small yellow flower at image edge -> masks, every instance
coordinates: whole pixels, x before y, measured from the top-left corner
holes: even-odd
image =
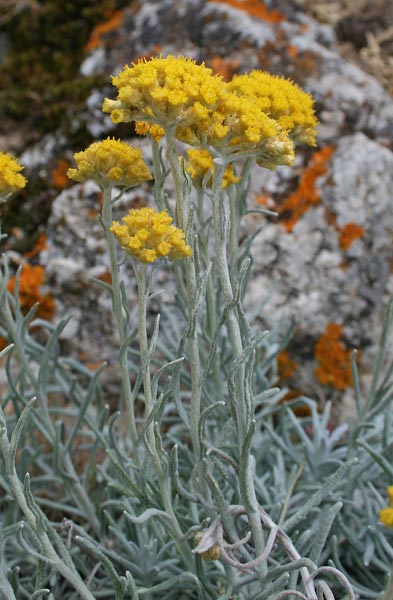
[[[141,150],[118,140],[108,138],[100,142],[96,142],[90,145],[86,150],[76,153],[74,157],[77,167],[68,169],[67,174],[69,178],[82,183],[88,180],[94,180],[101,188],[110,187],[132,187],[138,185],[144,181],[151,180],[152,176],[143,159]]]
[[[0,151],[0,203],[5,202],[12,194],[25,187],[27,182],[26,178],[19,173],[23,168],[13,156],[8,153],[4,153]]]
[[[172,218],[168,215],[166,210],[159,212],[151,208],[146,207],[139,209],[131,209],[128,214],[121,219],[122,223],[114,220],[109,230],[115,235],[122,249],[142,263],[153,263],[158,259],[166,257],[172,260],[184,259],[191,256],[192,252],[191,248],[186,244],[184,232],[172,224]]]
[[[393,527],[393,486],[388,486],[387,491],[389,499],[389,506],[380,510],[379,515],[379,521],[388,527]]]

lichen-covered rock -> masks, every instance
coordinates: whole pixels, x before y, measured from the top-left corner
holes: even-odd
[[[292,342],[293,357],[306,359],[296,374],[296,378],[303,378],[303,391],[316,394],[318,380],[315,376],[315,345],[331,323],[343,325],[343,342],[348,349],[361,348],[360,370],[367,374],[375,357],[377,340],[380,333],[384,307],[393,290],[393,278],[391,265],[393,232],[393,216],[391,192],[393,188],[393,153],[382,145],[368,138],[361,132],[338,140],[336,148],[326,166],[327,171],[316,180],[319,201],[302,214],[290,231],[281,223],[267,222],[258,236],[253,250],[254,270],[255,276],[250,284],[249,306],[254,306],[263,293],[271,296],[261,316],[266,326],[271,327],[284,320],[296,319],[299,326]],[[260,225],[260,219],[255,217],[247,223],[248,231]],[[307,353],[302,347],[306,340]]]

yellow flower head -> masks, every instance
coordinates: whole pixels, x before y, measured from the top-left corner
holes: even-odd
[[[258,99],[263,109],[269,116],[277,121],[283,130],[287,132],[294,141],[311,145],[315,145],[317,119],[314,112],[314,103],[311,95],[303,91],[291,81],[259,70],[253,70],[248,74],[235,76],[228,85],[229,89],[239,95]]]
[[[388,486],[387,489],[387,491],[389,499],[389,506],[392,507],[393,507],[393,486]]]
[[[197,187],[201,187],[204,179],[206,175],[210,170],[213,175],[214,171],[214,165],[212,156],[208,150],[204,149],[189,149],[187,153],[186,170],[189,174]],[[231,165],[230,165],[225,169],[222,185],[224,189],[229,185],[239,182],[240,178],[236,176]],[[211,178],[210,176],[208,183],[211,186]]]
[[[174,127],[181,122],[193,123],[198,116],[198,110],[207,110],[215,107],[222,92],[224,84],[220,76],[212,74],[212,70],[208,68],[203,64],[197,64],[194,60],[181,56],[177,57],[170,55],[165,58],[157,57],[147,60],[142,60],[125,67],[118,75],[112,78],[112,83],[118,88],[118,96],[116,100],[105,99],[102,110],[111,114],[111,119],[116,123],[138,120],[156,123],[165,129]]]
[[[84,151],[75,154],[74,158],[77,165],[76,169],[68,169],[67,174],[69,178],[79,182],[84,182],[90,179],[96,181],[98,185],[102,188],[113,186],[122,187],[129,187],[137,185],[144,181],[152,179],[151,174],[144,161],[140,150],[118,140],[107,138],[106,140],[92,144]]]
[[[13,156],[8,153],[4,153],[0,151],[0,203],[6,201],[12,194],[21,189],[24,188],[27,182],[26,178],[19,173],[23,168]]]
[[[151,208],[132,209],[122,220],[123,224],[119,222],[115,221],[111,224],[110,230],[117,238],[122,248],[142,263],[152,263],[160,258],[167,257],[172,260],[182,259],[191,256],[192,252],[190,247],[186,244],[184,232],[172,224],[172,218],[168,215],[166,211],[158,212]]]
[[[264,112],[258,99],[247,97],[241,97],[227,88],[215,110],[201,117],[191,125],[177,127],[176,134],[178,138],[191,145],[207,145],[228,156],[235,157],[240,154],[245,155],[254,155],[258,161],[272,169],[277,165],[291,165],[294,160],[293,142],[290,140],[277,121],[271,118]]]

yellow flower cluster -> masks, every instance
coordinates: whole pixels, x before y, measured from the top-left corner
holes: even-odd
[[[126,67],[117,76],[112,78],[112,82],[118,89],[118,99],[114,101],[105,98],[103,111],[111,114],[111,119],[116,123],[137,120],[157,123],[165,129],[176,127],[180,120],[193,122],[197,116],[199,107],[214,108],[222,92],[222,81],[221,77],[213,75],[211,69],[207,68],[204,64],[198,65],[192,59],[181,56],[177,57],[170,55],[165,58],[157,57],[147,61],[143,60]]]
[[[97,182],[101,188],[106,188],[111,186],[124,187],[129,187],[137,185],[144,181],[152,179],[151,173],[143,160],[142,154],[140,150],[118,140],[107,138],[106,140],[92,144],[84,151],[75,154],[74,158],[77,165],[76,169],[72,168],[67,171],[68,177],[79,182],[84,182],[91,179]]]
[[[191,149],[187,151],[186,170],[190,175],[196,186],[201,187],[204,179],[208,172],[214,173],[214,165],[212,156],[208,150],[204,149]],[[240,178],[236,176],[231,165],[228,165],[224,173],[222,184],[222,188],[226,188],[229,184],[234,184],[240,181]],[[211,178],[210,176],[208,183],[211,186]]]
[[[191,125],[179,125],[175,133],[179,139],[191,145],[209,146],[226,155],[234,157],[240,154],[253,154],[260,161],[269,163],[263,166],[279,165],[283,164],[290,165],[294,162],[294,152],[293,143],[283,131],[277,122],[262,111],[258,101],[247,97],[241,98],[236,94],[226,91],[214,111],[201,111],[200,117]],[[266,162],[266,155],[270,160]]]
[[[384,524],[389,527],[393,527],[393,486],[388,486],[387,491],[389,499],[389,506],[380,510],[379,515],[379,520]]]
[[[122,248],[142,263],[152,263],[161,258],[166,257],[172,260],[182,259],[191,256],[192,252],[190,247],[186,244],[184,232],[172,224],[172,218],[168,215],[166,211],[158,212],[151,208],[142,208],[140,209],[133,209],[122,219],[123,225],[119,222],[115,221],[111,224],[110,230],[117,238]]]
[[[158,141],[168,130],[179,139],[188,144],[212,149],[231,158],[253,154],[259,165],[274,169],[276,165],[292,165],[294,160],[293,140],[315,144],[315,127],[317,122],[314,114],[312,98],[290,81],[255,70],[249,75],[235,77],[228,85],[219,75],[213,75],[211,69],[182,56],[168,56],[143,60],[126,67],[112,80],[119,92],[116,100],[104,99],[103,112],[109,112],[114,123],[137,121],[137,133],[149,133]]]
[[[25,187],[27,180],[20,172],[23,168],[13,156],[8,153],[4,153],[0,151],[0,203],[5,201],[15,192]]]
[[[262,109],[272,118],[276,120],[285,132],[295,141],[311,145],[315,145],[317,119],[316,119],[311,95],[302,90],[290,80],[257,70],[253,70],[248,74],[235,76],[228,85],[229,89],[243,98],[245,96],[257,99]]]

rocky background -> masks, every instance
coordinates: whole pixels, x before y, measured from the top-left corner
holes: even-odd
[[[8,2],[2,19],[6,32],[0,36],[0,74],[9,86],[0,94],[4,125],[0,139],[1,149],[18,154],[32,183],[2,211],[2,221],[9,236],[5,246],[14,265],[25,264],[25,303],[41,300],[41,315],[57,320],[68,314],[73,317],[63,335],[63,348],[92,366],[105,360],[109,363],[105,376],[107,388],[116,394],[115,350],[107,294],[88,277],[106,280],[108,272],[102,231],[97,219],[100,197],[94,184],[74,185],[64,176],[74,152],[85,148],[91,141],[111,135],[128,139],[134,135],[128,126],[115,127],[100,110],[104,96],[114,97],[109,76],[141,56],[182,53],[206,63],[225,77],[257,68],[289,77],[314,96],[320,123],[317,149],[298,148],[295,168],[279,168],[274,172],[255,170],[249,206],[266,207],[278,213],[278,217],[248,216],[244,225],[244,236],[261,227],[253,249],[254,273],[246,305],[257,313],[262,328],[280,327],[282,331],[294,321],[294,332],[287,349],[278,355],[280,384],[287,385],[291,395],[307,394],[322,402],[333,398],[341,419],[350,419],[353,403],[350,354],[357,347],[362,386],[365,391],[376,353],[385,308],[393,292],[393,65],[393,7],[389,0],[344,0],[336,2],[278,0],[265,3],[259,0],[151,0],[127,2],[98,2],[93,13],[89,2],[69,2],[61,20],[50,2]],[[34,60],[29,63],[14,51],[18,43],[11,35],[23,22],[30,24]],[[122,199],[120,210],[149,202],[149,185]],[[48,78],[45,61],[50,54],[52,79]],[[132,142],[145,148],[144,139],[134,138]],[[69,77],[61,81],[61,67]],[[46,76],[49,88],[41,85]]]

